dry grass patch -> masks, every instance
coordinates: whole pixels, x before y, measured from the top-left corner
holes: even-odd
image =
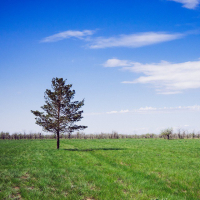
[[[22,198],[20,193],[16,193],[18,194],[12,195],[12,199],[19,200],[23,199]]]
[[[27,187],[27,189],[32,190],[34,189],[33,185],[32,187]]]
[[[29,174],[27,173],[24,174],[26,175],[21,176],[21,179],[25,180],[29,178]]]

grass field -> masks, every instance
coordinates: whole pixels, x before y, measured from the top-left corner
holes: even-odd
[[[56,140],[0,140],[0,199],[75,199],[73,200],[82,199],[100,199],[104,200],[127,199],[165,199],[169,200],[174,199],[186,199],[191,200],[196,199],[200,199],[200,140],[196,139],[180,140],[148,139],[141,139],[79,140],[61,140],[61,145],[59,150],[56,149]]]

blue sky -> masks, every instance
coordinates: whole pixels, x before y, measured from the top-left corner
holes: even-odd
[[[19,132],[37,132],[43,129],[36,125],[34,117],[30,110],[39,110],[44,103],[44,92],[51,87],[51,81],[53,77],[60,77],[67,79],[67,83],[73,84],[76,93],[75,100],[81,100],[85,97],[84,114],[81,124],[89,126],[84,133],[118,132],[126,134],[159,133],[163,128],[173,127],[174,131],[179,129],[200,131],[200,125],[200,33],[200,0],[155,0],[149,1],[145,0],[123,1],[91,1],[87,0],[49,1],[21,1],[9,0],[1,2],[0,11],[0,111],[0,131]]]

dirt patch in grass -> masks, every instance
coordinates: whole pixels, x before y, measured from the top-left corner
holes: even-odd
[[[29,174],[27,172],[25,175],[21,176],[21,179],[25,180],[29,178]]]
[[[90,186],[90,190],[96,190],[96,189],[93,185],[91,188]]]
[[[120,165],[126,166],[130,166],[132,165],[127,163],[121,162],[120,161]]]
[[[20,193],[15,194],[17,195],[12,195],[12,199],[19,200],[23,199],[22,198]]]
[[[27,176],[22,176],[21,178],[23,179],[27,179],[29,177]]]
[[[127,190],[123,190],[123,193],[126,194],[127,194]]]
[[[64,192],[64,195],[65,197],[69,195],[68,194],[67,192]]]
[[[124,181],[120,178],[119,178],[115,181],[118,183],[122,185],[124,184]]]
[[[27,189],[32,190],[34,189],[33,185],[32,187],[27,187]]]
[[[51,190],[56,191],[57,189],[52,187],[51,189],[50,187]]]

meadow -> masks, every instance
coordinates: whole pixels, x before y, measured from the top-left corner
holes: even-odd
[[[56,150],[56,140],[52,139],[36,140],[23,140],[0,140],[0,199],[71,199],[75,200],[82,199],[88,200],[137,199],[159,199],[168,200],[175,199],[179,200],[186,199],[191,200],[200,199],[200,139],[179,139],[175,140],[155,139],[75,139],[68,140],[61,139],[60,150]]]

